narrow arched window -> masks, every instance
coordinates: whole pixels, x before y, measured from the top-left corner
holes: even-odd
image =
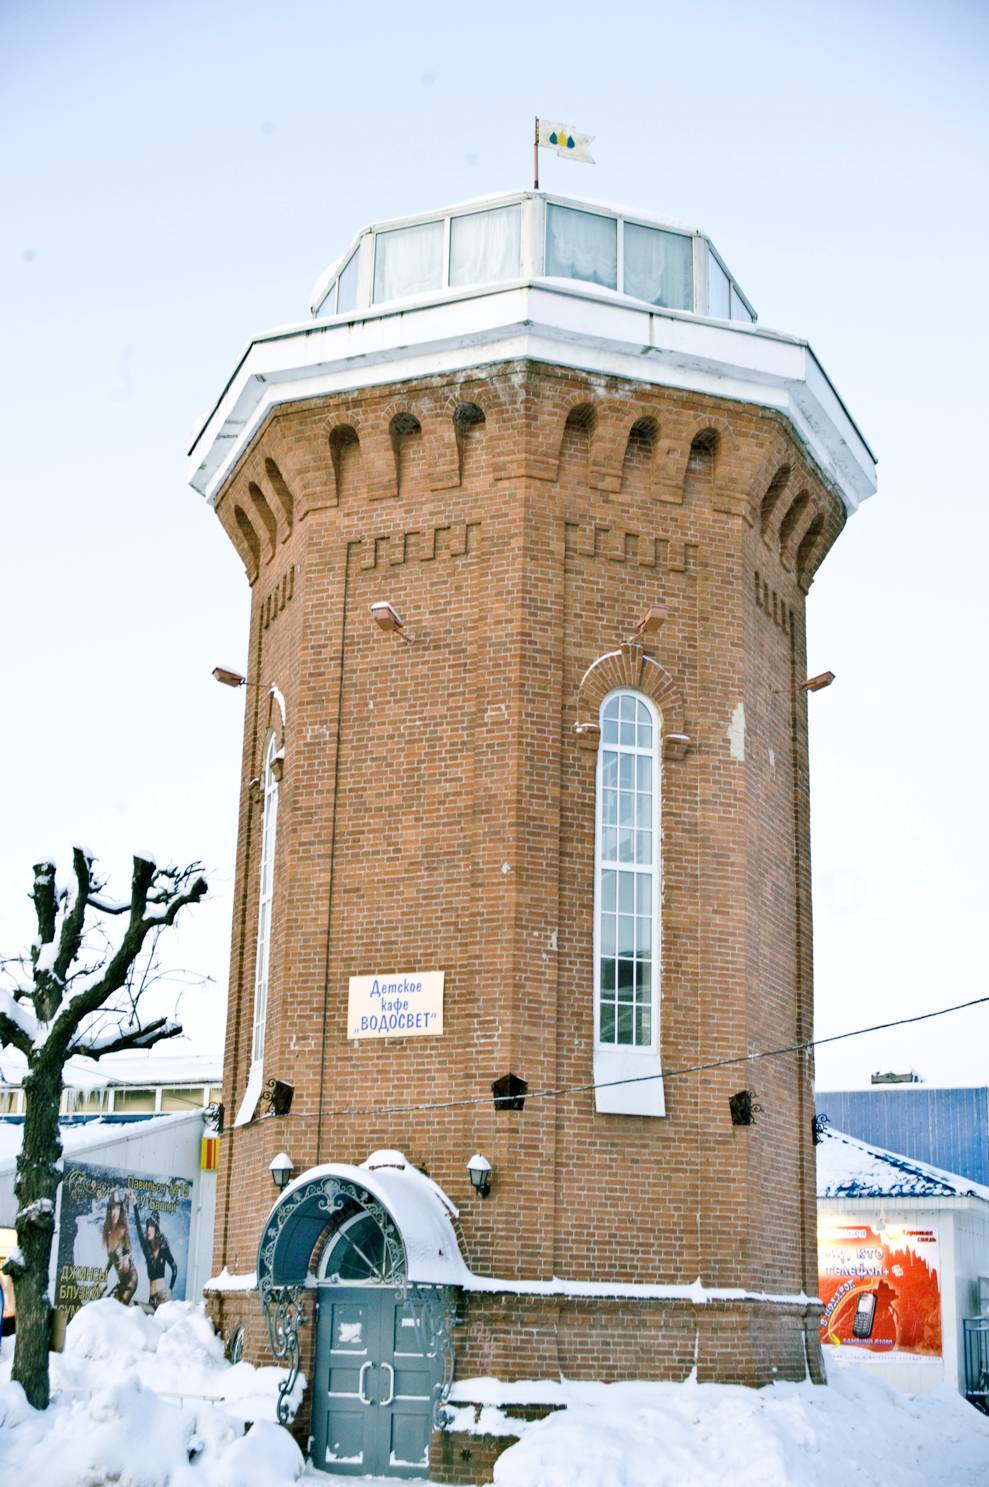
[[[274,767],[277,752],[275,734],[271,733],[266,750],[263,777],[263,812],[254,1007],[252,1034],[252,1065],[260,1068],[264,1047],[268,992],[274,864],[278,806],[278,783]]]
[[[601,1049],[658,1050],[660,824],[659,718],[651,702],[633,691],[615,691],[605,698],[600,712],[601,734],[598,754],[595,905],[595,988],[596,1046]]]

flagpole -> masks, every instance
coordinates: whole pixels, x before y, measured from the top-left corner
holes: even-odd
[[[534,177],[534,190],[539,191],[539,162],[538,158],[539,138],[539,120],[537,115],[534,120],[534,167],[533,171]]]

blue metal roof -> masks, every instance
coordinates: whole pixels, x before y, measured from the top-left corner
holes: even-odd
[[[889,1151],[989,1185],[989,1088],[942,1088],[905,1084],[854,1091],[817,1091],[816,1099],[817,1113],[827,1116],[832,1127]]]

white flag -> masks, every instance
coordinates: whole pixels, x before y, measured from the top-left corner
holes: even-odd
[[[555,149],[558,156],[585,163],[595,163],[587,148],[595,136],[577,133],[567,125],[540,120],[538,130],[538,147]]]

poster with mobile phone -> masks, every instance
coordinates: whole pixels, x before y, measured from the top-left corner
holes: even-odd
[[[939,1244],[937,1231],[928,1227],[881,1227],[823,1215],[819,1218],[819,1289],[824,1308],[821,1319],[821,1344],[857,1350],[873,1356],[903,1356],[936,1359],[942,1354]]]

